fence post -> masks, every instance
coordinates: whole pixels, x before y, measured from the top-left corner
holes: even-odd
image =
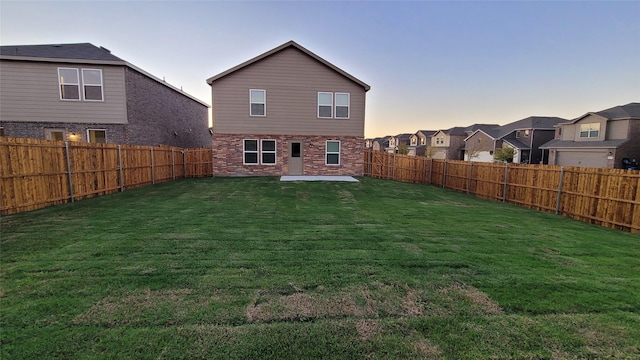
[[[562,167],[561,167],[559,183],[559,186],[557,196],[556,206],[555,213],[556,215],[559,214],[559,210],[560,206],[562,189],[563,185],[564,170],[564,166]]]
[[[506,202],[507,192],[508,174],[508,162],[505,161],[505,173],[504,177],[503,194],[503,203]]]
[[[422,183],[425,183],[426,181],[426,157],[427,156],[423,157],[423,170],[422,179]]]
[[[119,174],[120,188],[120,192],[122,192],[124,191],[123,172],[121,154],[121,145],[118,145],[118,162]]]
[[[215,165],[214,153],[212,149],[211,151],[212,161],[212,177],[214,177],[215,171],[214,169]]]
[[[429,184],[431,184],[433,183],[432,179],[433,171],[432,172],[433,164],[433,158],[430,158],[429,161],[430,161],[429,172]]]
[[[394,151],[393,155],[392,174],[392,180],[395,180],[396,161],[396,154]]]
[[[75,202],[75,198],[73,188],[73,183],[72,176],[70,159],[68,143],[69,142],[65,141],[65,150],[67,166],[67,171],[68,175],[69,185],[70,196],[71,202]]]
[[[171,156],[172,174],[172,179],[175,180],[175,162],[174,149],[172,146],[171,151]]]
[[[183,158],[183,162],[184,174],[184,178],[187,178],[187,171],[186,154],[186,150],[184,149],[182,150]]]
[[[470,194],[470,190],[472,181],[472,177],[473,163],[472,161],[469,161],[470,165],[468,181],[467,194]]]
[[[446,186],[446,176],[447,164],[447,160],[445,157],[444,161],[443,174],[443,179],[442,188],[445,188]]]
[[[155,178],[154,161],[154,155],[153,148],[154,147],[150,146],[151,154],[151,170],[152,184],[155,184]]]

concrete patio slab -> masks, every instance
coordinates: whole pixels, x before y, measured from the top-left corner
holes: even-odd
[[[360,182],[351,176],[281,176],[280,181],[334,181],[355,182]]]

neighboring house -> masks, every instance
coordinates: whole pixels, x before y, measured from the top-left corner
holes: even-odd
[[[429,130],[420,130],[410,136],[409,147],[409,155],[418,156],[425,156],[426,150],[431,144],[431,137],[437,131]]]
[[[217,175],[359,175],[363,174],[365,98],[370,86],[296,43],[290,41],[208,79],[207,83],[211,86],[213,103],[213,150]]]
[[[385,136],[387,137],[376,138],[372,140],[372,143],[371,148],[376,151],[386,151],[386,150],[389,146],[389,142],[390,136]]]
[[[399,134],[395,136],[391,136],[389,139],[389,144],[386,150],[387,152],[392,153],[398,153],[400,148],[402,145],[406,145],[408,151],[411,134],[405,133],[403,134]]]
[[[507,146],[515,148],[514,163],[528,163],[535,164],[548,162],[539,146],[553,139],[555,130],[554,126],[561,123],[567,122],[568,120],[556,117],[545,117],[533,116],[504,125],[490,128],[483,127],[479,128],[465,139],[465,160],[488,162],[494,162],[493,155],[496,148]]]
[[[623,158],[640,160],[640,103],[631,103],[615,107],[597,112],[590,112],[569,122],[557,125],[554,139],[540,146],[541,149],[547,149],[549,153],[549,164],[554,165],[608,168],[622,168]]]
[[[87,43],[76,44],[0,46],[0,129],[5,136],[104,143],[151,145],[162,144],[183,147],[201,147],[210,146],[211,136],[208,130],[208,105],[112,54],[107,49]]]
[[[498,126],[497,124],[474,124],[467,127],[455,127],[445,130],[436,131],[431,138],[431,143],[433,154],[430,156],[435,159],[439,159],[460,160],[464,159],[465,147],[465,139],[474,132],[479,129],[489,129]]]

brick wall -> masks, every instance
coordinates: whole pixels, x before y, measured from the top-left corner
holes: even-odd
[[[161,144],[188,148],[209,147],[211,143],[211,136],[208,129],[208,108],[186,96],[181,95],[175,91],[132,69],[126,68],[125,73],[127,97],[127,108],[129,143],[141,145],[157,145]]]
[[[122,124],[63,123],[26,122],[4,122],[0,122],[0,127],[4,128],[4,134],[8,137],[19,137],[41,139],[45,139],[45,129],[63,129],[66,133],[68,141],[76,141],[87,142],[87,129],[100,129],[106,131],[106,138],[108,143],[124,144],[127,143],[127,126]],[[74,132],[77,136],[73,136]]]
[[[346,136],[342,137],[338,136],[329,137],[325,136],[268,135],[252,134],[214,134],[213,141],[213,155],[216,166],[214,175],[221,176],[264,176],[285,175],[289,173],[288,163],[290,142],[294,140],[302,142],[303,150],[303,175],[362,175],[364,163],[363,137]],[[243,165],[243,139],[265,139],[276,140],[276,165]],[[325,165],[326,145],[326,140],[340,140],[340,165]]]

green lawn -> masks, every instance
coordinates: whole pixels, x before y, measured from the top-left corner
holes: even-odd
[[[1,218],[0,283],[1,359],[81,358],[183,359],[418,358],[465,359],[508,359],[640,358],[640,236],[634,235],[428,186],[364,178],[359,183],[279,182],[277,178],[216,178],[182,180]]]

